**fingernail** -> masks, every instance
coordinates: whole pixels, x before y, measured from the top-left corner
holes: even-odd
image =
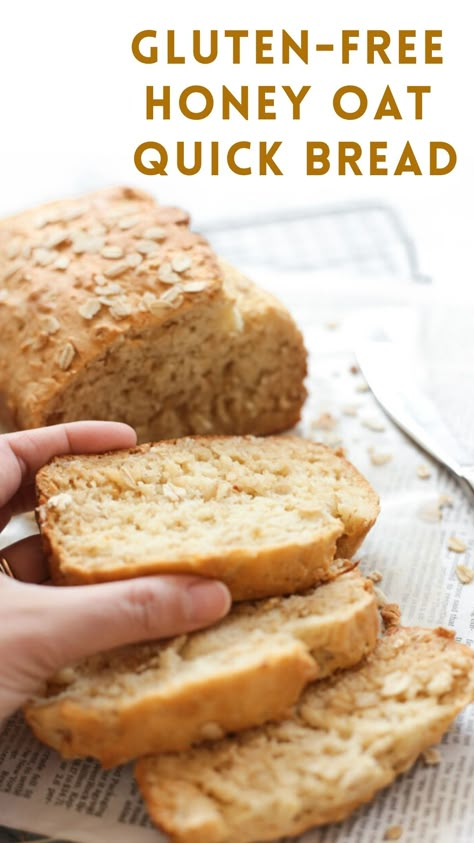
[[[195,581],[189,585],[187,590],[189,597],[189,618],[190,622],[198,624],[203,624],[218,620],[224,616],[228,611],[231,604],[231,600],[229,592],[227,588],[223,583],[216,581],[203,580]]]

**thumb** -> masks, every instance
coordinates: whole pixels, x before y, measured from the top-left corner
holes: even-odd
[[[162,576],[133,579],[105,584],[59,588],[52,586],[37,586],[8,581],[20,628],[15,624],[21,641],[12,642],[20,661],[24,660],[36,668],[28,671],[38,681],[42,681],[62,666],[99,651],[142,640],[178,635],[215,622],[226,614],[230,606],[230,595],[225,585],[219,582],[191,576]]]

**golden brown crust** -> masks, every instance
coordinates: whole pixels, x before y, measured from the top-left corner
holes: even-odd
[[[179,209],[158,206],[148,194],[129,188],[116,188],[87,195],[79,199],[54,202],[0,221],[0,375],[1,415],[10,427],[31,427],[85,418],[121,420],[135,426],[142,441],[192,433],[245,433],[266,434],[287,429],[297,423],[305,396],[306,353],[302,337],[285,308],[271,296],[258,289],[229,266],[222,267],[206,240],[189,230],[189,217]]]
[[[214,254],[205,239],[190,231],[188,215],[180,209],[161,207],[147,193],[129,188],[114,188],[96,192],[74,200],[61,200],[0,221],[0,331],[2,335],[2,352],[0,362],[0,391],[4,393],[9,411],[19,427],[33,427],[45,422],[46,408],[52,397],[74,379],[76,374],[128,332],[148,325],[163,324],[202,302],[206,302],[222,288],[222,274]],[[202,290],[187,292],[187,282],[204,284]]]
[[[262,451],[275,445],[279,452],[287,445],[292,451],[292,457],[304,460],[307,454],[323,455],[329,465],[337,467],[338,476],[345,479],[340,483],[342,504],[339,519],[334,519],[315,535],[311,542],[286,541],[277,545],[255,547],[253,543],[243,540],[241,545],[214,553],[186,553],[185,558],[168,561],[160,558],[141,560],[134,556],[133,564],[127,565],[112,559],[103,560],[101,565],[88,567],[70,557],[61,550],[60,531],[55,528],[55,516],[48,504],[48,499],[67,488],[60,485],[61,466],[79,458],[74,456],[55,458],[37,473],[36,482],[40,526],[44,550],[48,560],[53,581],[61,585],[86,584],[160,573],[188,573],[220,579],[227,584],[234,600],[245,600],[302,591],[326,579],[332,560],[340,557],[341,546],[346,552],[346,556],[352,555],[374,523],[379,510],[378,497],[370,485],[349,462],[324,446],[291,436],[256,440],[252,437],[196,437],[143,445],[124,451],[86,457],[82,458],[92,471],[94,462],[122,459],[124,455],[146,454],[152,447],[171,458],[169,447],[192,448],[200,443],[229,442],[237,441],[244,449],[246,442]],[[348,510],[346,486],[356,493],[363,506],[359,513],[353,499]]]

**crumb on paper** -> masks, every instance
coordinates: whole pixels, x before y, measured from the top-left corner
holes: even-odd
[[[329,431],[334,429],[337,424],[337,420],[331,413],[327,412],[322,412],[320,416],[312,421],[310,425],[311,429],[319,429]]]
[[[340,327],[340,323],[338,321],[334,320],[330,320],[325,323],[326,330],[335,330]]]
[[[373,418],[364,418],[361,422],[363,426],[374,432],[382,432],[386,430],[385,424],[381,421],[377,419]]]
[[[384,835],[384,840],[398,840],[402,837],[403,830],[402,826],[398,825],[394,825],[387,828]]]
[[[368,451],[370,458],[371,463],[376,466],[384,465],[389,462],[392,458],[392,454],[389,452],[377,452],[373,447],[369,447]]]
[[[368,384],[364,381],[363,381],[359,383],[355,386],[356,392],[363,393],[368,392],[370,389]]]
[[[416,472],[417,470],[417,476],[421,479],[427,479],[431,477],[431,471],[429,467],[425,464],[419,464],[417,467]]]
[[[359,407],[359,405],[355,404],[346,404],[341,407],[341,410],[344,416],[356,417]]]
[[[324,443],[330,447],[335,448],[341,448],[341,455],[344,456],[345,454],[344,448],[341,447],[343,442],[341,435],[333,431],[327,431],[322,438]]]
[[[441,756],[439,750],[435,747],[430,747],[422,752],[422,758],[424,762],[427,766],[434,766],[439,764],[441,760]]]
[[[438,498],[438,504],[441,509],[445,508],[446,507],[452,507],[453,505],[453,499],[450,495],[446,494],[440,494]]]
[[[462,540],[455,536],[451,536],[448,540],[448,549],[454,552],[459,553],[464,553],[468,547]]]
[[[358,374],[360,370],[359,371],[359,367],[355,364],[352,364],[349,369],[349,372],[354,375]]]
[[[456,574],[459,581],[463,584],[470,584],[474,579],[474,570],[460,563],[456,567]]]
[[[393,629],[400,625],[401,615],[401,611],[400,606],[396,603],[387,603],[380,608],[380,613],[383,625],[385,630]]]
[[[442,520],[442,512],[444,508],[450,507],[454,504],[452,498],[448,495],[440,494],[435,502],[432,500],[425,503],[418,509],[417,513],[421,520],[430,523],[435,523]]]
[[[370,579],[374,584],[379,582],[382,580],[383,576],[381,572],[377,570],[374,570],[367,575],[367,579]]]

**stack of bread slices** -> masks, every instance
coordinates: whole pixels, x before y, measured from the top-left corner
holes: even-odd
[[[43,693],[27,703],[24,714],[38,737],[67,757],[94,756],[106,767],[137,759],[136,776],[153,821],[179,843],[248,843],[297,834],[312,826],[342,819],[415,762],[421,752],[439,739],[455,716],[474,696],[474,654],[444,630],[403,629],[396,624],[381,633],[373,586],[350,560],[378,515],[378,498],[368,483],[343,456],[321,445],[295,437],[187,437],[103,455],[57,457],[37,475],[38,519],[53,578],[59,584],[89,583],[157,573],[190,573],[219,579],[228,584],[234,603],[228,616],[210,628],[171,639],[126,646],[73,664],[52,677]]]

